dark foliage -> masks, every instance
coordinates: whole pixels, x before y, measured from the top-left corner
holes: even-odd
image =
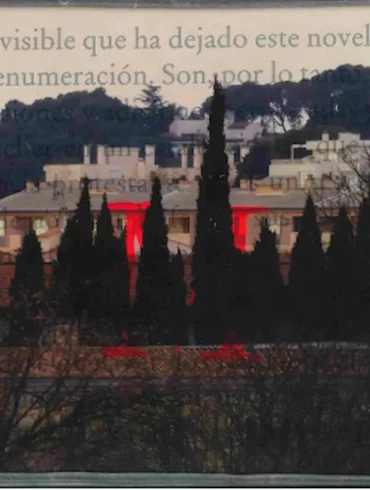
[[[361,332],[367,332],[368,328],[367,323],[367,316],[370,312],[370,204],[369,199],[365,197],[362,202],[358,214],[355,240],[356,252],[356,291],[357,301],[356,305],[357,315],[357,323]]]
[[[92,313],[91,317],[91,321],[95,326],[95,335],[98,342],[101,338],[101,334],[104,334],[114,342],[120,342],[123,325],[127,323],[129,312],[129,285],[130,277],[128,261],[126,249],[125,231],[120,238],[115,238],[111,215],[108,206],[106,194],[104,194],[100,213],[97,222],[97,228],[94,243],[94,303],[91,309]]]
[[[276,328],[282,320],[283,306],[282,304],[284,287],[281,275],[279,255],[277,250],[276,237],[275,233],[270,231],[267,220],[263,219],[261,225],[261,229],[259,238],[256,242],[254,250],[251,255],[253,286],[254,323],[257,336],[254,340],[261,340],[271,342],[277,339]]]
[[[146,211],[143,227],[143,244],[139,260],[134,309],[135,320],[148,344],[170,343],[169,333],[171,321],[170,294],[172,282],[169,252],[167,246],[167,227],[162,205],[161,186],[159,179],[154,178],[150,205]]]
[[[327,332],[326,337],[330,340],[347,340],[355,337],[357,332],[353,332],[356,308],[355,302],[356,298],[356,254],[354,234],[352,224],[348,215],[346,208],[342,206],[336,219],[334,229],[331,237],[331,241],[326,256],[327,268],[328,306],[330,309],[330,322],[327,326]]]
[[[226,327],[230,312],[230,286],[234,248],[232,226],[232,214],[229,199],[228,166],[227,156],[225,152],[224,119],[225,113],[225,100],[223,91],[216,79],[214,86],[214,95],[212,100],[209,127],[209,140],[206,146],[199,184],[199,192],[197,204],[197,225],[196,236],[193,251],[193,288],[195,292],[194,313],[194,328],[197,341],[206,343],[210,341],[222,342],[226,331]]]
[[[21,345],[24,343],[36,343],[40,333],[40,323],[37,318],[41,314],[45,312],[46,305],[45,300],[46,287],[45,282],[43,261],[41,245],[32,227],[24,236],[21,249],[18,254],[16,260],[14,277],[11,284],[10,293],[12,300],[10,311],[10,324],[9,335],[7,341],[8,345]]]
[[[291,254],[291,265],[289,273],[289,284],[291,292],[292,302],[292,307],[295,311],[295,316],[297,321],[304,330],[303,337],[312,340],[320,340],[324,334],[323,330],[324,318],[325,292],[325,255],[322,247],[321,238],[321,234],[318,226],[315,207],[311,195],[308,194],[299,232]]]
[[[172,283],[171,296],[171,310],[172,314],[171,327],[171,335],[172,339],[171,343],[174,345],[188,345],[188,331],[189,315],[186,302],[187,296],[187,287],[184,278],[184,265],[182,255],[179,249],[178,253],[172,257],[171,262]]]

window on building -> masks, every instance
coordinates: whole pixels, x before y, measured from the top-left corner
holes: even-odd
[[[118,231],[123,231],[125,229],[126,225],[126,217],[122,216],[122,217],[117,218],[116,226]]]
[[[6,225],[6,223],[5,219],[0,219],[0,246],[4,246],[5,244]]]
[[[270,231],[276,234],[276,242],[278,248],[280,245],[281,223],[281,217],[278,215],[269,215],[267,218],[267,223]]]
[[[186,217],[172,217],[170,216],[168,220],[169,233],[177,233],[186,234],[190,233],[190,218]]]
[[[15,222],[14,227],[18,230],[24,232],[26,232],[32,227],[33,223],[31,218],[19,216],[15,218]]]
[[[47,220],[45,219],[36,219],[34,220],[33,221],[33,228],[36,234],[36,235],[40,235],[46,232],[47,232],[48,228]]]
[[[96,219],[94,219],[93,224],[93,235],[95,236],[97,232],[97,226],[98,220]]]
[[[296,216],[294,217],[293,218],[293,230],[296,234],[297,233],[301,230],[300,229],[302,221],[302,216]]]

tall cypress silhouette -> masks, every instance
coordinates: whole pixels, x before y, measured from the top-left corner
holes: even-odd
[[[291,254],[291,264],[289,274],[289,284],[292,300],[292,306],[295,311],[295,317],[299,327],[303,329],[302,334],[305,340],[320,340],[323,336],[324,313],[325,299],[324,301],[325,287],[325,254],[322,247],[321,235],[317,221],[316,210],[310,193],[307,198],[299,232]]]
[[[102,334],[108,335],[108,337],[115,337],[117,327],[116,322],[118,321],[116,300],[117,284],[115,271],[116,263],[118,259],[118,244],[117,239],[114,234],[111,215],[108,205],[106,193],[104,193],[100,212],[98,217],[96,233],[94,241],[94,296],[93,319],[95,326],[96,339],[99,343]]]
[[[96,285],[94,316],[105,319],[109,317],[109,298],[110,292],[109,277],[114,265],[116,248],[114,232],[111,215],[108,205],[106,193],[104,193],[100,212],[97,221],[96,233],[94,241],[94,268]]]
[[[106,334],[108,342],[121,343],[123,330],[127,327],[129,321],[130,309],[130,299],[129,295],[130,285],[130,275],[126,244],[126,232],[124,230],[119,238],[112,237],[110,250],[108,259],[108,246],[104,251],[106,260],[97,261],[97,268],[98,272],[97,281],[97,289],[99,298],[97,300],[98,311],[96,317],[104,321],[99,325],[98,340],[100,332]]]
[[[93,228],[94,224],[91,206],[89,188],[89,180],[86,176],[82,181],[82,190],[75,214],[75,223],[77,235],[77,239],[72,260],[73,273],[72,271],[74,286],[73,288],[75,297],[75,312],[79,319],[81,319],[81,315],[90,311],[93,299],[94,256],[93,253]]]
[[[356,330],[360,336],[366,335],[368,330],[367,324],[370,312],[370,201],[368,197],[365,197],[360,206],[358,214],[355,238],[356,254],[356,294],[357,298],[356,307]]]
[[[42,251],[40,243],[35,232],[32,228],[23,236],[22,246],[16,258],[14,279],[12,281],[10,293],[13,299],[17,302],[19,301],[36,306],[34,303],[36,296],[45,291],[45,279],[44,275]]]
[[[355,289],[356,265],[356,253],[353,228],[345,207],[341,206],[336,220],[329,247],[326,254],[327,268],[327,291],[328,305],[330,309],[330,321],[327,326],[327,339],[336,341],[353,339],[354,334],[353,327],[354,313],[356,310],[354,302],[356,293]]]
[[[236,250],[233,262],[233,268],[232,281],[230,285],[230,315],[228,325],[228,329],[237,333],[239,338],[243,338],[250,342],[255,339],[255,335],[256,325],[252,317],[253,307],[253,293],[255,287],[251,273],[252,267],[250,254]]]
[[[169,343],[171,312],[170,298],[171,282],[171,274],[169,253],[167,243],[167,228],[162,203],[160,179],[154,178],[150,205],[146,211],[143,226],[143,244],[140,255],[134,307],[135,319],[147,344]]]
[[[16,258],[14,278],[11,283],[10,294],[12,300],[11,307],[12,312],[11,316],[10,335],[8,341],[10,345],[19,345],[32,339],[36,341],[40,333],[38,323],[35,318],[42,310],[46,303],[44,303],[46,290],[43,263],[42,251],[40,243],[32,227],[23,237],[22,246]]]
[[[172,312],[171,325],[171,336],[172,340],[171,343],[175,345],[187,345],[188,341],[188,312],[186,303],[187,287],[184,278],[184,265],[182,255],[180,249],[178,249],[178,253],[172,257],[171,262],[172,283],[171,298],[171,308]]]
[[[193,307],[194,315],[194,330],[197,343],[223,342],[230,316],[230,278],[235,250],[232,229],[232,214],[229,199],[230,190],[228,180],[229,172],[227,156],[225,152],[224,118],[225,114],[225,95],[219,83],[215,77],[214,92],[211,105],[209,128],[209,140],[205,147],[205,152],[201,169],[201,177],[199,181],[199,191],[197,203],[197,216],[196,237],[193,249],[193,289],[195,293],[195,298]]]
[[[116,242],[117,244],[117,252],[114,269],[113,278],[114,276],[113,284],[117,285],[114,287],[115,294],[113,304],[113,318],[116,319],[117,332],[121,343],[122,335],[122,330],[127,328],[131,318],[130,295],[130,270],[127,252],[127,233],[125,228]]]
[[[255,340],[270,342],[278,340],[276,337],[277,333],[276,328],[281,320],[283,292],[283,283],[280,268],[279,254],[277,249],[276,234],[270,231],[267,220],[263,219],[261,223],[260,237],[256,242],[254,250],[251,255],[252,273],[254,288],[254,312],[255,324],[258,330],[255,334],[256,336]]]
[[[75,316],[75,280],[73,276],[75,273],[74,266],[76,251],[76,245],[78,242],[78,231],[75,216],[71,216],[68,220],[64,231],[61,237],[60,244],[58,248],[57,257],[53,265],[52,283],[49,292],[50,303],[55,311],[57,317],[73,320]]]
[[[94,302],[93,289],[94,267],[93,244],[93,219],[89,191],[89,178],[84,178],[82,182],[83,186],[81,192],[79,201],[74,215],[69,218],[58,249],[57,259],[54,265],[53,281],[51,293],[52,301],[55,308],[62,316],[77,319],[80,323],[83,314],[90,312]]]

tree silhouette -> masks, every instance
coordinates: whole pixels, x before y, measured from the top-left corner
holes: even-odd
[[[282,311],[283,289],[284,287],[281,275],[279,255],[276,242],[276,234],[270,231],[267,220],[263,219],[261,223],[261,229],[259,238],[256,242],[254,250],[251,255],[254,298],[255,319],[259,340],[267,342],[276,341],[276,326],[280,322]]]
[[[184,278],[184,265],[182,255],[179,248],[177,254],[172,257],[171,261],[172,283],[171,297],[172,301],[172,316],[171,331],[172,343],[175,345],[188,345],[188,312],[186,303],[187,289]]]
[[[215,78],[209,126],[209,140],[206,145],[199,183],[199,191],[197,203],[197,221],[196,236],[193,251],[193,288],[195,292],[194,311],[194,330],[198,342],[206,342],[222,343],[227,329],[226,325],[230,314],[230,285],[234,255],[234,242],[232,230],[232,213],[229,201],[228,164],[225,148],[224,122],[225,110],[225,95],[219,83]]]
[[[40,324],[36,318],[45,308],[45,298],[46,289],[44,273],[42,251],[40,243],[33,228],[29,228],[31,229],[24,235],[21,248],[16,258],[14,279],[11,281],[10,294],[12,300],[10,314],[10,330],[7,342],[11,345],[23,345],[28,342],[37,342],[40,332]]]
[[[289,272],[289,282],[295,315],[297,321],[303,327],[304,331],[303,335],[308,340],[316,340],[323,337],[323,325],[324,321],[323,316],[325,303],[324,296],[326,290],[325,285],[325,255],[322,247],[321,236],[317,221],[316,212],[312,197],[308,194],[303,215],[301,219],[301,226],[294,246],[291,255],[291,264]]]
[[[148,344],[167,343],[169,339],[169,332],[171,317],[170,296],[171,282],[171,272],[168,247],[167,246],[167,228],[162,203],[160,179],[154,178],[150,205],[146,211],[143,227],[143,244],[140,255],[138,269],[138,276],[136,286],[136,293],[134,305],[134,312],[135,318]]]

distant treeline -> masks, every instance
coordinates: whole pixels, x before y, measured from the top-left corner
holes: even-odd
[[[184,107],[165,102],[160,94],[160,87],[148,86],[139,99],[143,107],[130,106],[126,100],[108,96],[102,88],[90,92],[84,91],[68,93],[57,97],[40,99],[29,105],[16,100],[9,101],[0,115],[0,164],[1,168],[0,193],[5,195],[23,188],[27,179],[39,180],[43,178],[43,165],[54,162],[78,162],[83,160],[83,145],[90,143],[118,146],[135,146],[142,147],[146,144],[156,144],[156,155],[162,162],[173,159],[170,143],[163,136],[176,115],[184,117]],[[343,65],[334,70],[327,70],[309,80],[261,85],[247,83],[228,87],[225,91],[227,109],[234,110],[237,120],[251,121],[261,118],[269,131],[280,128],[284,133],[264,143],[268,156],[261,156],[261,152],[253,157],[256,172],[266,176],[269,158],[285,158],[289,153],[291,144],[304,142],[308,139],[320,137],[324,127],[335,136],[338,131],[359,132],[364,138],[370,134],[370,100],[368,94],[370,83],[370,67]],[[197,118],[209,110],[210,98],[192,114]]]

